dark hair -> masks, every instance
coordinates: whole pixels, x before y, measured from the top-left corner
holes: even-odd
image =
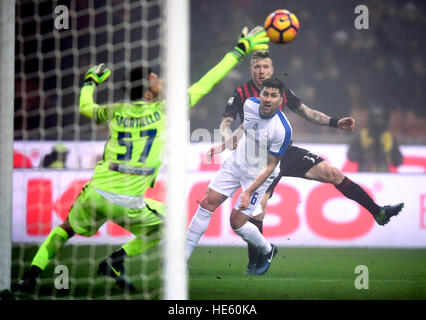
[[[148,75],[152,72],[152,68],[136,67],[138,68],[133,68],[130,73],[130,99],[133,100],[139,100],[143,98],[144,93],[147,88],[148,82]]]
[[[265,88],[275,88],[279,90],[281,97],[283,94],[284,88],[284,84],[277,78],[271,78],[264,80],[262,84],[262,90]]]

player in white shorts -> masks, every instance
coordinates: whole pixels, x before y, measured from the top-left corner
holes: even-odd
[[[286,117],[278,108],[281,103],[284,86],[280,80],[275,78],[264,81],[259,98],[249,98],[244,105],[244,122],[228,141],[223,144],[212,148],[233,149],[236,136],[244,133],[238,145],[231,155],[227,158],[211,183],[194,216],[191,221],[188,231],[187,240],[187,256],[188,260],[208,226],[210,221],[212,212],[237,190],[242,186],[242,192],[231,213],[230,219],[231,227],[241,238],[258,249],[260,256],[254,268],[254,274],[261,275],[267,272],[271,261],[277,252],[276,246],[268,242],[253,224],[247,223],[269,186],[277,175],[277,165],[284,154],[292,139],[292,129]],[[219,152],[215,150],[213,154]]]

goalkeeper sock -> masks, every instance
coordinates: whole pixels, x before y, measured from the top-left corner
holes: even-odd
[[[258,248],[260,254],[265,255],[269,253],[272,249],[271,245],[263,236],[257,228],[256,226],[251,223],[245,223],[242,227],[238,229],[234,229],[235,233],[240,236],[243,240],[257,248]]]
[[[254,265],[255,261],[256,262],[258,255],[258,249],[254,246],[250,244],[248,244],[248,249],[249,265]],[[253,218],[250,218],[249,221],[257,227],[261,234],[263,234],[263,221],[257,220]]]
[[[58,226],[53,229],[50,233],[47,238],[42,244],[35,255],[31,264],[38,267],[43,271],[49,263],[54,257],[59,250],[61,249],[68,239],[69,237],[65,230]]]
[[[144,240],[140,238],[136,238],[131,240],[122,246],[120,250],[123,250],[125,254],[129,257],[132,257],[138,255],[151,248],[158,244],[160,241],[160,239],[156,239],[149,241]]]
[[[369,211],[373,216],[379,214],[380,208],[373,200],[364,190],[363,188],[349,179],[349,178],[345,177],[341,183],[336,187],[343,195],[350,199],[355,201],[361,205]]]
[[[207,229],[209,225],[211,218],[212,212],[209,211],[199,206],[189,225],[186,244],[187,244],[187,262],[191,256],[193,251],[198,244],[199,240]]]

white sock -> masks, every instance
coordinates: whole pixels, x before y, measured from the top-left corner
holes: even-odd
[[[187,261],[189,261],[193,251],[197,246],[200,239],[208,227],[211,219],[212,212],[209,211],[199,206],[190,223],[187,234],[187,242],[186,240],[187,248]]]
[[[248,243],[258,248],[260,253],[264,255],[268,254],[272,249],[271,244],[267,241],[254,224],[250,223],[245,223],[241,228],[237,229],[234,230],[236,234],[237,234],[244,240]]]

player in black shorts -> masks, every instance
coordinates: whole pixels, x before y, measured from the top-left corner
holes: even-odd
[[[338,169],[317,155],[307,150],[290,145],[280,162],[280,173],[270,186],[261,202],[262,214],[250,219],[262,233],[263,225],[263,220],[266,210],[267,201],[271,197],[275,187],[283,176],[297,177],[332,184],[346,197],[355,201],[368,210],[373,216],[379,225],[384,225],[389,222],[391,217],[399,214],[403,207],[403,203],[392,206],[379,206],[374,201],[360,186],[349,179]],[[255,51],[252,57],[249,70],[251,75],[251,80],[235,89],[234,95],[229,99],[220,126],[221,133],[227,142],[235,144],[230,138],[232,134],[231,127],[238,115],[243,123],[243,106],[246,99],[253,96],[258,96],[263,81],[271,77],[274,71],[272,61],[268,51]],[[284,89],[282,111],[286,107],[311,123],[339,128],[340,130],[352,131],[355,126],[355,120],[351,117],[336,119],[310,108],[301,102],[289,88]],[[251,274],[257,259],[257,251],[249,246],[249,261],[247,272]],[[227,145],[228,150],[233,148]],[[215,153],[212,148],[211,153]]]
[[[268,188],[267,191],[269,193],[268,199],[272,197],[273,191],[280,180],[284,176],[296,177],[301,178],[306,178],[306,173],[313,167],[317,165],[325,159],[305,149],[301,148],[291,145],[286,152],[280,163],[280,173],[274,180]]]

